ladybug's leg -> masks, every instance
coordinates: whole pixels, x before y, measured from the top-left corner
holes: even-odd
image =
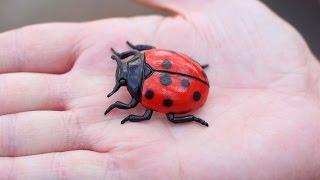
[[[136,107],[139,102],[135,99],[132,99],[130,103],[128,104],[126,104],[122,102],[118,101],[113,104],[110,105],[105,112],[105,115],[109,113],[109,112],[115,108],[122,109],[130,109]]]
[[[134,45],[128,41],[125,43],[127,43],[129,47],[132,47],[130,48],[140,51],[148,50],[156,48],[155,47],[148,45]]]
[[[116,51],[112,48],[111,49],[111,50],[114,55],[112,57],[111,55],[112,59],[116,59],[113,57],[121,58],[119,59],[124,59],[130,56],[132,56],[138,54],[139,52],[135,50],[127,51],[120,53]]]
[[[200,65],[203,69],[205,69],[209,67],[209,64],[204,64]]]
[[[203,125],[208,127],[209,126],[207,122],[203,120],[192,115],[183,116],[181,117],[175,117],[173,113],[168,113],[167,116],[168,120],[174,123],[182,123],[194,121],[199,123]]]
[[[203,69],[205,69],[209,67],[209,64],[201,64],[197,61],[193,59],[190,57],[193,61],[199,64],[202,68]]]
[[[138,122],[146,120],[150,120],[152,116],[153,110],[149,109],[148,108],[142,116],[134,115],[130,115],[126,117],[126,118],[121,121],[121,124],[123,124],[127,122],[128,121],[134,122]]]

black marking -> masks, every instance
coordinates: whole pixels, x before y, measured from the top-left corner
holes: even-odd
[[[208,86],[209,86],[208,82],[205,81],[201,79],[190,75],[177,72],[168,71],[164,70],[153,70],[156,72],[165,73],[169,74],[178,75],[190,78],[195,79],[199,81]]]
[[[170,74],[184,76],[190,78],[195,79],[201,82],[209,87],[210,87],[209,83],[201,79],[190,75],[177,72],[168,71],[164,70],[161,70],[153,69],[149,64],[145,63],[145,65],[149,65],[148,66],[152,71],[151,75],[153,72],[168,73]],[[171,52],[176,54],[176,52],[168,50],[170,51],[168,52]]]
[[[165,86],[167,86],[171,84],[172,83],[171,76],[167,73],[163,73],[160,77],[160,83]]]
[[[207,80],[207,76],[206,73],[202,70],[203,77],[204,76]]]
[[[151,66],[145,63],[144,68],[144,75],[145,79],[146,79],[152,75],[153,73],[153,69],[150,67]]]
[[[151,99],[154,97],[154,92],[151,90],[147,90],[146,94],[145,92],[145,97],[150,100]]]
[[[162,63],[162,67],[165,69],[170,69],[172,66],[171,62],[169,60],[165,59]]]
[[[199,101],[201,99],[201,95],[199,91],[195,91],[193,94],[193,100],[195,101]]]
[[[174,102],[170,99],[164,99],[163,101],[163,105],[166,107],[171,107],[173,103]]]
[[[188,79],[182,79],[181,84],[182,87],[187,88],[190,86],[190,83]]]

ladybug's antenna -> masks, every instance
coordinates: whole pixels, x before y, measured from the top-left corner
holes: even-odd
[[[124,80],[120,79],[121,77],[122,76],[118,77],[120,76],[116,76],[117,80],[116,78],[116,83],[112,91],[113,92],[111,92],[106,96],[109,97],[110,97],[119,90],[121,86],[125,85],[127,83]],[[121,60],[113,49],[112,50],[115,54],[110,57],[117,62],[117,73],[115,74],[118,74],[118,71],[122,71],[120,69],[122,64]]]
[[[121,65],[121,59],[116,56],[117,55],[112,55],[111,58],[117,62],[117,66],[120,67]]]

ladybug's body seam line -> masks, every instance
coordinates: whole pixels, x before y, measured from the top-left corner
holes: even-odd
[[[209,87],[209,84],[201,79],[190,75],[177,72],[168,71],[164,70],[154,70],[155,72],[166,73],[177,75],[184,76],[190,78],[195,79],[201,82]]]

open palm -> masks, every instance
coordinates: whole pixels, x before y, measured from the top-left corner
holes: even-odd
[[[259,2],[254,0],[238,1],[234,0],[172,1],[149,0],[147,4],[170,10],[178,15],[171,17],[152,16],[128,18],[118,18],[79,24],[48,24],[33,26],[0,34],[0,179],[86,179],[121,178],[125,179],[158,178],[167,179],[238,178],[281,178],[292,179],[319,178],[320,155],[320,66],[298,33]],[[116,63],[110,59],[112,47],[119,51],[128,50],[125,40],[137,43],[148,44],[185,53],[202,63],[211,64],[207,71],[211,86],[208,100],[204,107],[192,113],[204,119],[211,125],[207,128],[196,123],[174,124],[167,121],[165,115],[155,113],[151,120],[138,123],[129,122],[120,126],[121,120],[131,113],[142,114],[145,109],[140,106],[129,111],[114,110],[106,116],[102,115],[108,106],[117,100],[128,102],[131,98],[124,87],[111,98],[107,99],[106,94],[113,88]]]

